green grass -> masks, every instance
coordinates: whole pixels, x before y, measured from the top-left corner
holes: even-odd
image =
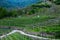
[[[33,24],[37,23],[48,20],[48,19],[55,18],[53,17],[52,17],[44,15],[45,16],[36,17],[38,16],[30,17],[26,17],[14,18],[7,18],[0,20],[0,25],[3,25],[6,26],[4,25],[9,26],[18,26],[22,27],[29,24]]]
[[[55,18],[56,17],[48,16],[44,15],[44,16],[37,17],[38,15],[30,17],[27,16],[25,16],[18,18],[20,17],[16,18],[9,18],[1,19],[0,21],[0,25],[5,26],[15,26],[16,28],[16,26],[20,28],[24,28],[26,30],[34,32],[39,32],[41,28],[39,27],[34,27],[33,29],[33,25],[38,23],[43,22],[50,19]],[[31,27],[31,25],[32,25],[32,26]]]
[[[32,38],[22,35],[18,33],[14,33],[1,39],[2,40],[34,40]]]
[[[8,33],[12,30],[10,29],[0,29],[0,35]]]
[[[37,17],[37,15],[35,16],[28,17],[28,16],[23,16],[23,17],[16,17],[16,18],[5,18],[5,19],[2,19],[0,20],[0,25],[3,25],[3,26],[15,26],[16,27],[22,28],[25,29],[25,31],[27,31],[27,32],[33,32],[34,33],[34,32],[46,32],[46,33],[52,33],[52,32],[55,32],[60,30],[60,25],[51,25],[49,24],[48,26],[46,25],[46,26],[36,26],[36,27],[34,27],[30,25],[38,24],[37,23],[44,22],[44,21],[50,20],[50,19],[54,19],[55,18],[55,16],[49,16],[48,15],[46,16],[45,14],[44,16]],[[10,38],[15,40],[14,37]],[[3,33],[2,30],[0,32]],[[37,34],[38,36],[39,34]],[[23,40],[23,39],[20,39]],[[35,35],[36,35],[36,34]],[[13,36],[14,36],[14,35]],[[11,37],[11,36],[10,36]],[[8,39],[9,39],[9,38]]]
[[[50,33],[50,32],[57,32],[57,31],[60,31],[60,24],[58,23],[58,25],[54,24],[54,25],[50,25],[49,23],[48,25],[45,26],[38,26],[38,25],[37,26],[33,24],[37,24],[42,22],[44,22],[51,19],[58,18],[60,16],[60,11],[59,10],[60,10],[60,6],[58,7],[59,10],[56,11],[56,13],[55,12],[52,12],[48,8],[46,9],[46,8],[39,8],[35,10],[39,11],[39,13],[38,14],[34,16],[34,15],[30,15],[30,16],[21,16],[21,17],[16,17],[16,18],[11,17],[11,18],[4,18],[4,19],[0,19],[0,26],[15,26],[15,27],[23,28],[24,30],[28,32],[33,32],[34,33],[34,32],[46,32],[46,33]],[[6,38],[4,38],[8,40],[11,40],[12,39],[12,40],[15,40],[15,36],[14,35],[16,35],[17,36],[17,34],[12,35]],[[25,39],[22,39],[22,37],[18,35],[18,40],[19,40],[19,37],[21,40],[25,40],[26,39],[27,40],[26,38]],[[0,33],[3,33],[1,29]],[[34,28],[33,26],[35,26]],[[38,15],[39,15],[39,18]],[[31,25],[33,25],[31,26]],[[57,14],[58,13],[58,14]],[[17,39],[17,38],[16,39]],[[4,39],[3,40],[4,40]]]
[[[1,19],[0,21],[0,25],[7,26],[16,26],[20,28],[24,28],[26,30],[34,32],[38,32],[44,30],[42,28],[38,26],[33,28],[34,27],[30,26],[41,22],[47,21],[47,20],[55,18],[55,16],[51,16],[45,15],[38,17],[37,18],[38,15],[30,17],[26,16],[14,18],[9,18]],[[50,28],[46,26],[45,26],[43,27]],[[53,29],[52,26],[51,28]],[[46,30],[47,30],[47,29],[46,28]]]

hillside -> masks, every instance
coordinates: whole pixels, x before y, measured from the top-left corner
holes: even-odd
[[[3,35],[8,33],[11,32],[12,30],[20,30],[28,34],[35,35],[35,36],[44,37],[44,38],[50,38],[52,40],[52,39],[58,39],[58,40],[60,39],[60,5],[57,5],[58,4],[52,3],[49,1],[48,3],[47,2],[45,3],[43,2],[41,3],[40,1],[39,3],[32,5],[22,9],[18,9],[18,10],[10,10],[10,11],[6,11],[7,9],[6,10],[2,8],[2,9],[0,9],[0,12],[1,14],[0,17],[1,19],[0,19],[0,27],[1,29],[0,29],[0,35]],[[27,37],[18,33],[14,33],[14,34],[12,34],[6,37],[6,38],[2,38],[2,40],[20,40],[21,39],[21,40],[37,40],[37,39],[34,38],[31,38],[31,37]],[[6,32],[5,30],[7,30]],[[39,38],[38,40],[40,40]],[[23,38],[23,37],[25,37]],[[1,11],[2,10],[2,11]],[[2,14],[3,13],[3,14]],[[4,13],[5,13],[5,14]],[[4,15],[3,14],[4,14]],[[4,32],[3,32],[4,31]]]

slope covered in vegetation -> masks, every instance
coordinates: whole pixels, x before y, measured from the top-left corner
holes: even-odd
[[[50,4],[48,3],[47,5],[46,3],[43,4],[42,2],[42,6],[41,3],[39,3],[35,5],[33,5],[29,7],[20,10],[14,10],[14,11],[13,10],[9,12],[9,11],[8,12],[4,8],[3,11],[0,11],[1,15],[0,18],[3,18],[3,19],[0,19],[0,24],[1,26],[7,26],[10,27],[10,26],[13,26],[16,27],[16,29],[22,30],[25,31],[26,33],[33,34],[33,35],[38,35],[38,36],[49,37],[49,38],[60,38],[60,5],[56,5],[56,4]],[[6,17],[6,18],[3,18],[3,17]],[[0,10],[2,10],[1,8]],[[22,40],[24,40],[23,38]],[[4,13],[2,14],[2,13]],[[5,40],[3,39],[3,40]],[[6,15],[5,14],[6,14]],[[7,17],[6,16],[7,16]],[[16,34],[15,34],[16,35]],[[14,36],[14,35],[13,35]],[[14,38],[14,37],[13,37]],[[12,39],[12,38],[11,39]],[[10,39],[9,39],[10,40]],[[26,40],[27,40],[27,39]],[[32,39],[31,39],[32,40]]]

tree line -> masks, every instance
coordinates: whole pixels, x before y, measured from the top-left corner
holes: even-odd
[[[38,7],[38,9],[42,7],[46,7],[50,8],[51,5],[45,4],[39,5],[39,2],[37,5],[33,5],[29,7],[19,10],[15,11],[17,10],[8,11],[6,8],[0,7],[0,19],[6,17],[16,17],[20,15],[28,15],[35,14],[37,11],[38,13],[37,9]],[[60,0],[54,0],[56,1],[48,0],[58,5],[60,5]]]

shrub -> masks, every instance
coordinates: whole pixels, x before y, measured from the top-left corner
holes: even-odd
[[[60,30],[55,32],[56,33],[55,36],[56,38],[60,38]]]
[[[7,12],[8,11],[4,8],[0,7],[0,18],[4,18],[6,16]]]
[[[15,10],[7,12],[9,11],[5,8],[0,7],[0,19],[3,18],[12,16],[10,17],[16,17],[18,15],[16,11]]]
[[[55,0],[57,1],[54,1],[55,4],[60,5],[60,0]]]
[[[17,11],[13,10],[14,11],[10,11],[7,16],[10,17],[11,16],[12,17],[16,17],[18,15]]]

